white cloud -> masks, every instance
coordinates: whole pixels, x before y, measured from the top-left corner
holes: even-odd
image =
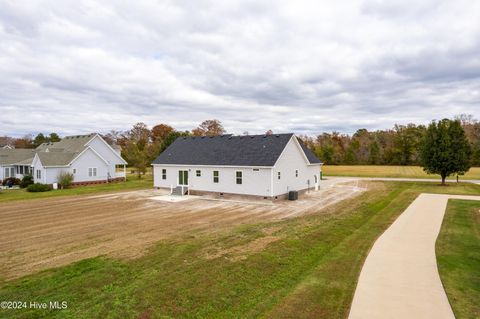
[[[191,129],[204,119],[219,118],[230,132],[263,132],[268,129],[312,134],[331,129],[350,132],[362,127],[372,129],[389,127],[395,123],[418,122],[425,123],[434,118],[450,117],[461,112],[479,114],[480,64],[478,54],[480,47],[480,1],[446,1],[341,1],[322,3],[314,1],[138,1],[131,3],[92,1],[0,1],[0,135],[54,130],[64,134],[127,128],[139,120],[151,125],[166,122],[180,129]]]

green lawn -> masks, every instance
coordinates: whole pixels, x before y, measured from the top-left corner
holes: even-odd
[[[28,192],[24,189],[16,190],[6,190],[0,191],[0,203],[2,202],[18,200],[25,200],[51,197],[88,194],[95,193],[103,193],[123,191],[131,190],[153,188],[153,179],[151,174],[148,174],[139,179],[135,175],[127,174],[127,182],[118,182],[107,184],[103,184],[84,186],[80,186],[62,190],[54,190],[46,192],[42,192],[34,193]]]
[[[468,318],[480,318],[480,202],[476,201],[450,200],[447,209],[439,237],[436,244],[436,251],[439,270],[442,281],[457,319]]]
[[[480,194],[480,186],[469,184],[457,184],[446,187],[437,186],[433,183],[372,182],[372,189],[354,199],[345,201],[322,213],[276,222],[246,225],[222,232],[206,234],[192,233],[187,236],[161,241],[147,254],[135,260],[125,261],[102,257],[89,259],[64,267],[46,271],[9,282],[0,283],[0,300],[13,300],[47,302],[55,300],[68,302],[68,309],[51,311],[45,310],[11,310],[0,312],[0,317],[17,318],[242,318],[268,317],[273,318],[347,318],[359,273],[368,252],[375,240],[411,202],[420,192],[441,193]],[[244,259],[228,259],[229,255],[211,259],[204,258],[211,252],[226,250],[231,247],[240,247],[264,236],[269,229],[270,236],[276,236],[280,239],[271,243],[263,250],[246,253]]]
[[[427,175],[420,166],[393,166],[371,165],[326,165],[322,167],[323,174],[326,176],[344,176],[367,177],[377,177],[400,178],[437,178],[440,180],[440,175]],[[460,177],[460,179],[467,179],[480,180],[480,167],[474,167],[465,175]],[[456,179],[456,176],[450,176],[449,179]]]

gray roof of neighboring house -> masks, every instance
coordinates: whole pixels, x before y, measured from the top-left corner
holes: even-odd
[[[89,146],[84,146],[97,134],[91,133],[93,134],[68,136],[64,137],[61,141],[57,142],[44,143],[36,148],[41,162],[43,166],[62,166],[67,165],[77,156]]]
[[[24,162],[30,160],[30,164],[31,163],[31,161],[35,155],[35,150],[33,149],[0,149],[0,165],[10,165],[15,164],[19,162]],[[29,165],[29,164],[25,164],[25,165]]]
[[[62,140],[58,142],[44,143],[37,147],[36,151],[43,151],[48,150],[52,152],[80,152],[86,149],[85,144],[89,142],[96,134],[92,133],[92,134],[85,135],[65,136]]]
[[[55,152],[39,152],[37,153],[41,162],[43,166],[61,166],[68,165],[74,158],[80,154],[80,152],[61,152],[63,153]]]
[[[260,135],[237,136],[225,135],[210,137],[179,137],[163,152],[154,160],[153,164],[193,165],[242,166],[274,166],[277,160],[293,135],[293,134]],[[301,146],[307,157],[312,164],[321,162],[305,146]]]
[[[47,143],[43,143],[35,149],[0,149],[0,164],[13,165],[11,164],[22,165],[31,165],[35,154],[37,154],[43,166],[63,166],[67,165],[88,147],[86,144],[97,135],[94,133],[86,135],[65,136],[60,142]]]

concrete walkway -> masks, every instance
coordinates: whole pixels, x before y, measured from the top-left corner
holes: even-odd
[[[410,318],[414,319],[427,318],[455,318],[441,282],[437,268],[435,252],[435,244],[443,219],[448,199],[461,199],[480,200],[480,196],[469,196],[421,194],[412,203],[388,229],[376,241],[366,260],[361,272],[350,312],[349,319],[380,319]]]

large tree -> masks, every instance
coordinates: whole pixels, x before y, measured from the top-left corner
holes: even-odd
[[[190,132],[188,131],[181,132],[179,131],[173,131],[163,140],[159,147],[157,154],[161,153],[169,146],[179,137],[183,137],[190,136]]]
[[[34,147],[37,147],[42,144],[47,142],[48,141],[46,137],[45,137],[43,133],[39,133],[34,139],[33,141]]]
[[[438,122],[434,121],[429,125],[425,135],[421,149],[421,165],[428,174],[440,174],[443,186],[445,183],[445,178],[453,174],[463,174],[469,170],[470,166],[471,148],[464,131],[459,120],[454,120],[444,119]]]
[[[126,139],[125,146],[123,149],[123,155],[129,164],[133,166],[137,169],[138,178],[141,178],[141,174],[145,174],[147,168],[150,164],[152,160],[155,155],[155,151],[152,147],[152,145],[150,142],[150,136],[151,132],[147,125],[143,123],[138,123],[133,126],[131,130],[126,133]]]
[[[165,138],[171,133],[175,131],[174,128],[169,125],[165,124],[160,124],[155,126],[154,126],[151,131],[151,137],[153,142],[156,143],[162,143]]]
[[[21,138],[17,138],[14,143],[15,148],[32,148],[34,147],[32,137],[31,135],[27,134]]]
[[[216,136],[224,134],[226,132],[223,126],[219,120],[214,119],[212,120],[206,120],[201,123],[198,127],[192,130],[193,135],[198,136]]]

